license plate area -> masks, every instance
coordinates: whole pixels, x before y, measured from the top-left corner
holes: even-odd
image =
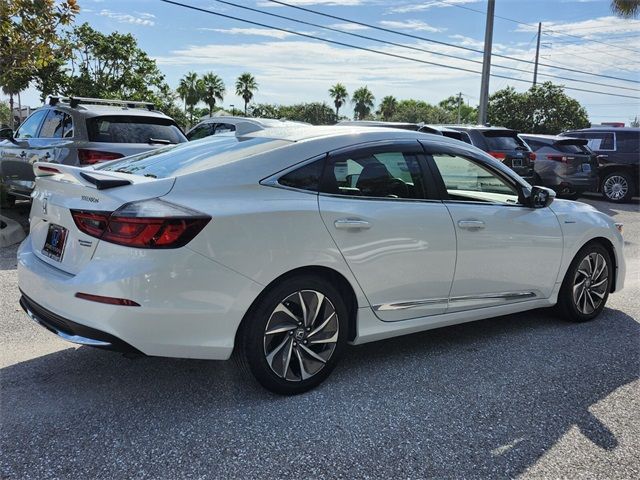
[[[512,159],[512,166],[515,167],[522,167],[523,165],[523,160],[521,159]]]
[[[42,250],[42,254],[53,260],[60,262],[62,261],[65,246],[68,234],[68,230],[64,227],[54,224],[50,224],[48,230],[43,249]]]

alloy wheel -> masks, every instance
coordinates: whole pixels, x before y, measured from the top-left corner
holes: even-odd
[[[604,257],[600,253],[592,252],[587,255],[581,262],[574,277],[573,292],[573,298],[576,306],[580,313],[585,315],[589,315],[599,308],[605,297],[608,288],[609,280],[609,273],[607,263]]]
[[[612,200],[619,200],[625,197],[629,189],[627,179],[622,176],[618,175],[612,175],[606,179],[603,185],[603,189],[606,197]]]
[[[267,323],[264,334],[264,355],[271,370],[281,379],[297,382],[306,380],[319,373],[334,353],[339,338],[339,323],[335,307],[326,296],[316,290],[300,290],[288,296],[275,307]]]

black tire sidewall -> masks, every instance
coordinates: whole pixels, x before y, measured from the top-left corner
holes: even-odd
[[[567,320],[575,322],[583,322],[591,320],[599,316],[602,311],[605,307],[615,273],[612,260],[608,251],[599,243],[589,243],[582,248],[575,256],[566,273],[559,293],[558,302],[559,309],[563,317]],[[589,254],[597,252],[605,258],[607,265],[609,277],[609,281],[605,295],[601,303],[593,313],[586,315],[579,311],[573,299],[573,282],[578,268],[583,259]]]
[[[622,171],[614,171],[607,174],[603,179],[601,185],[601,191],[606,200],[611,202],[618,203],[622,203],[627,202],[631,200],[634,194],[636,186],[634,181],[630,174],[626,172]],[[612,199],[607,196],[605,192],[604,186],[608,178],[613,176],[619,176],[624,177],[627,182],[628,188],[627,194],[623,197],[619,199]]]
[[[297,275],[285,279],[265,292],[248,312],[241,327],[241,334],[239,340],[241,344],[241,354],[244,358],[250,371],[262,386],[275,393],[287,395],[302,393],[315,387],[324,381],[335,367],[346,346],[348,331],[348,310],[340,293],[331,283],[323,278],[310,275]],[[272,371],[265,358],[263,342],[266,325],[273,311],[280,302],[290,295],[301,290],[315,290],[325,295],[332,303],[338,316],[339,328],[338,340],[333,354],[325,366],[316,374],[307,380],[296,382],[285,380],[279,377]]]

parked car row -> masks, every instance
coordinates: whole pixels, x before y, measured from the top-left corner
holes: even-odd
[[[193,141],[214,135],[227,134],[240,130],[245,133],[266,128],[297,127],[308,125],[303,122],[276,119],[221,116],[207,118],[189,130],[185,135],[171,118],[155,110],[152,103],[52,96],[48,105],[35,111],[15,132],[3,130],[1,135],[8,138],[0,143],[0,175],[10,203],[17,197],[28,198],[34,186],[33,163],[41,161],[78,166],[88,166],[155,149],[164,145]],[[557,136],[547,135],[519,134],[515,130],[492,126],[446,125],[428,125],[421,123],[370,121],[342,121],[338,127],[383,127],[435,134],[461,141],[483,150],[513,170],[529,183],[550,187],[560,196],[573,199],[588,191],[601,191],[609,201],[623,202],[638,194],[640,157],[640,129],[609,127],[602,127],[566,132]]]

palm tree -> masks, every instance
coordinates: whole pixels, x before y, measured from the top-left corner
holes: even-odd
[[[341,108],[348,98],[348,93],[346,88],[342,83],[337,83],[329,89],[329,93],[334,102],[335,107],[336,111],[336,121],[339,117],[339,109]]]
[[[185,104],[185,113],[188,107],[190,115],[190,123],[193,124],[193,115],[194,107],[202,100],[203,96],[204,85],[201,78],[200,80],[196,72],[188,72],[180,81],[178,92],[182,97]]]
[[[611,0],[611,8],[614,13],[619,16],[625,18],[633,18],[637,17],[640,10],[640,2],[637,0]]]
[[[362,120],[366,118],[370,113],[374,106],[374,102],[375,98],[372,92],[368,89],[367,85],[363,87],[361,87],[354,92],[352,96],[352,102],[355,106],[354,107],[354,116],[356,120]]]
[[[211,116],[217,100],[222,102],[226,89],[223,80],[218,75],[211,73],[207,73],[202,77],[203,87],[203,92],[204,94],[202,99],[209,107],[209,115]]]
[[[385,96],[382,100],[379,107],[378,114],[381,115],[384,121],[389,121],[393,116],[396,112],[398,103],[396,98],[393,96]]]
[[[245,117],[247,114],[247,109],[248,103],[252,100],[254,92],[258,90],[258,85],[254,77],[250,73],[244,72],[246,73],[241,74],[236,81],[235,88],[236,86],[236,95],[242,97],[244,101],[244,111]]]

